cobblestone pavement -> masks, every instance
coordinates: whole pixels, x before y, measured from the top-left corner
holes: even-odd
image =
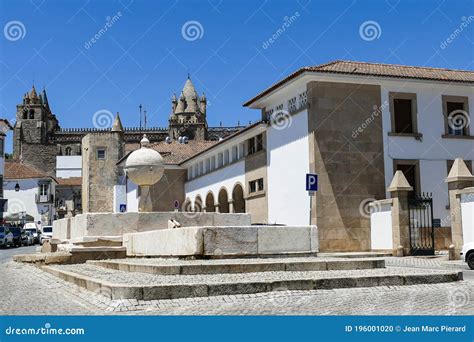
[[[98,315],[121,314],[170,315],[386,315],[474,315],[474,282],[468,281],[440,284],[346,289],[305,291],[287,291],[256,294],[223,296],[169,300],[140,301],[134,300],[111,300],[61,280],[32,266],[10,262],[0,265],[0,298],[7,299],[0,302],[0,315],[29,315],[33,314],[62,315]],[[439,265],[435,268],[443,268]]]

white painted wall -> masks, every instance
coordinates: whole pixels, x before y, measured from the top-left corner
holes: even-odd
[[[56,177],[63,178],[78,177],[82,177],[82,156],[56,156]]]
[[[138,212],[139,197],[138,194],[138,186],[128,179],[127,180],[126,196],[127,212]]]
[[[412,137],[403,137],[387,136],[391,129],[391,119],[389,106],[384,106],[382,112],[384,140],[386,187],[388,187],[393,177],[393,159],[420,159],[420,171],[421,191],[433,193],[433,207],[435,219],[440,219],[450,225],[450,218],[449,211],[445,206],[449,204],[448,185],[444,182],[447,175],[446,161],[460,157],[466,160],[474,160],[474,140],[464,139],[447,139],[441,137],[445,132],[442,102],[442,95],[465,96],[469,98],[469,106],[472,118],[474,107],[474,93],[471,87],[451,84],[449,85],[437,82],[423,82],[387,80],[380,82],[382,89],[382,104],[389,102],[389,92],[396,91],[417,94],[417,105],[418,111],[417,118],[418,132],[424,135],[421,142]],[[474,128],[471,127],[471,135],[474,135]]]
[[[34,217],[35,222],[42,220],[41,212],[49,212],[49,218],[52,219],[55,214],[55,210],[53,204],[36,204],[36,195],[38,192],[38,183],[39,179],[23,179],[18,181],[19,186],[20,184],[20,191],[16,192],[14,188],[17,182],[17,180],[11,180],[5,181],[4,192],[4,198],[8,199],[8,208],[7,213],[18,213],[22,211],[26,211],[26,213]],[[53,194],[55,189],[54,181],[51,187]],[[43,222],[43,224],[48,224],[48,222]]]
[[[464,244],[474,242],[474,192],[470,193],[461,195],[461,214],[462,220],[463,240]]]
[[[371,207],[373,211],[370,216],[371,238],[371,250],[393,250],[392,224],[391,203],[383,204],[376,202],[372,202],[375,204]]]
[[[223,187],[226,188],[229,199],[232,195],[232,191],[235,184],[239,182],[243,185],[244,193],[246,193],[245,174],[245,162],[244,159],[237,162],[210,173],[189,181],[185,183],[185,197],[190,198],[193,203],[198,194],[201,196],[203,203],[209,190],[213,191],[214,199],[217,202],[219,190]]]
[[[309,224],[309,218],[310,202],[308,194],[305,189],[306,175],[309,171],[309,155],[308,122],[307,111],[305,110],[293,116],[291,123],[287,128],[280,130],[270,125],[267,131],[267,157],[268,165],[267,174],[268,222],[292,225],[305,225]]]
[[[127,205],[127,198],[126,185],[115,185],[114,188],[113,192],[114,198],[114,205],[113,203],[114,208],[114,212],[117,213],[121,212],[120,209],[120,205],[124,204]]]

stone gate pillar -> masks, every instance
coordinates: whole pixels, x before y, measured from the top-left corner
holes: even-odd
[[[456,259],[460,259],[460,254],[463,244],[463,232],[462,225],[461,206],[459,194],[460,190],[465,188],[474,186],[474,177],[469,170],[464,162],[461,158],[456,158],[446,180],[448,184],[450,209],[451,226],[452,242],[454,246],[454,252]]]
[[[393,200],[392,207],[392,231],[393,249],[392,254],[397,256],[410,255],[410,241],[409,222],[408,199],[408,193],[414,189],[411,187],[401,170],[397,170],[387,191],[390,193]],[[398,254],[397,252],[400,245],[403,251],[403,255]]]

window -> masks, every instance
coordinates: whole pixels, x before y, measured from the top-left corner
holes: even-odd
[[[247,140],[248,146],[248,155],[250,155],[262,150],[263,150],[263,134],[260,134],[255,137],[253,137]]]
[[[249,139],[248,140],[248,153],[246,154],[250,155],[256,152],[255,149],[256,151],[255,143],[255,139],[253,138]]]
[[[296,101],[296,97],[294,97],[288,100],[288,112],[291,113],[295,112],[297,110]]]
[[[72,155],[72,151],[71,147],[66,147],[65,151],[65,155],[67,156],[71,156]]]
[[[420,194],[420,181],[419,164],[419,160],[394,160],[394,174],[398,170],[402,171],[408,182],[413,188],[413,191],[409,192],[409,196]]]
[[[106,149],[97,149],[97,159],[101,160],[105,160],[106,158]]]
[[[275,111],[277,112],[283,110],[283,104],[279,104],[281,105],[276,106]]]
[[[445,135],[450,136],[469,136],[470,131],[469,124],[469,119],[468,98],[460,96],[442,96],[443,106],[443,112],[445,119]]]
[[[390,103],[390,108],[392,124],[392,133],[399,134],[417,134],[417,126],[416,119],[417,109],[416,98],[416,94],[404,93],[389,93]]]
[[[4,140],[1,136],[0,138],[0,158],[3,158],[4,156]]]
[[[261,179],[254,180],[249,182],[249,193],[254,193],[258,191],[259,192],[264,190],[264,182],[263,178],[259,178]]]
[[[30,109],[29,114],[29,119],[34,119],[35,113],[36,112],[32,109]]]
[[[39,184],[39,192],[40,196],[47,196],[48,194],[49,185],[47,184]]]
[[[306,106],[307,102],[307,93],[305,90],[304,92],[299,94],[299,108],[302,108]]]

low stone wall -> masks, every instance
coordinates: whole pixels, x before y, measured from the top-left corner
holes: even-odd
[[[159,230],[147,232],[124,234],[123,245],[127,248],[127,256],[168,256],[223,257],[279,255],[316,254],[319,250],[317,226],[219,226],[215,227],[190,227]]]
[[[129,213],[84,213],[71,218],[66,218],[54,221],[53,226],[53,237],[61,240],[79,238],[86,236],[121,236],[128,233],[132,233],[143,232],[167,229],[168,225],[168,220],[173,219],[179,222],[182,227],[201,226],[244,226],[252,224],[250,214],[229,214],[213,213],[163,212],[139,213],[131,212]]]
[[[71,220],[68,218],[62,218],[64,219],[55,220],[53,223],[53,238],[61,240],[66,240],[71,238],[71,231],[70,226]]]

